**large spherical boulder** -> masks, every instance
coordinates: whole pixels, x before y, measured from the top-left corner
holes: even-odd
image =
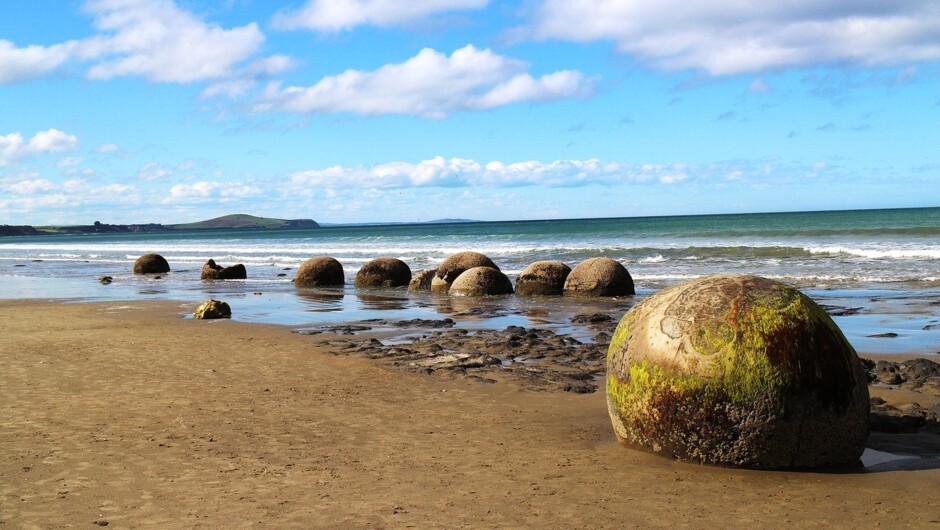
[[[201,304],[194,312],[193,317],[196,319],[212,319],[231,318],[231,310],[229,305],[225,302],[210,299]]]
[[[360,268],[355,279],[355,287],[384,287],[388,288],[406,286],[411,280],[412,274],[408,265],[399,259],[393,258],[378,258],[368,262]]]
[[[170,271],[170,267],[166,259],[161,256],[161,255],[153,253],[149,253],[141,256],[134,262],[133,270],[135,274],[150,274],[165,273]]]
[[[565,282],[571,271],[570,266],[558,261],[536,261],[525,268],[519,275],[516,281],[515,291],[519,295],[562,295]]]
[[[315,257],[307,260],[299,267],[295,275],[294,284],[298,287],[319,287],[340,286],[345,284],[345,278],[343,268],[339,261],[331,257]]]
[[[499,271],[499,267],[488,257],[480,253],[467,251],[455,254],[444,260],[437,269],[436,275],[432,278],[431,291],[437,293],[447,293],[455,279],[468,269],[481,266],[493,268]]]
[[[458,276],[450,286],[449,293],[454,295],[467,296],[504,295],[513,293],[512,283],[505,274],[494,268],[481,266],[470,268]]]
[[[430,291],[432,281],[438,269],[430,269],[428,270],[422,270],[414,275],[409,283],[408,288],[409,291]]]
[[[607,360],[607,399],[609,412],[618,440],[684,460],[710,464],[756,468],[809,468],[855,464],[862,453],[869,433],[869,396],[866,376],[853,348],[823,309],[805,295],[782,283],[754,276],[710,276],[668,288],[640,302],[622,318],[610,343]]]
[[[575,266],[565,280],[563,291],[565,295],[586,296],[625,296],[635,294],[633,279],[625,267],[615,260],[605,257],[589,258]]]
[[[243,264],[238,264],[227,267],[223,267],[216,264],[213,259],[209,259],[202,268],[201,273],[201,279],[205,281],[218,280],[247,279],[247,270]]]

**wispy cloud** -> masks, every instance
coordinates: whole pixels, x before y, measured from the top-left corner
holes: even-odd
[[[529,75],[527,63],[469,45],[455,51],[449,56],[429,48],[423,49],[415,56],[402,63],[388,64],[374,71],[348,70],[338,75],[326,77],[309,87],[270,85],[255,107],[259,111],[280,111],[310,113],[333,113],[346,112],[369,115],[402,114],[433,118],[442,118],[455,111],[488,109],[524,101],[549,101],[589,94],[591,82],[580,72],[568,70],[554,72],[540,77]]]
[[[478,9],[485,7],[489,0],[412,0],[408,1],[394,0],[308,0],[304,6],[294,11],[287,11],[276,14],[272,20],[272,26],[281,29],[307,29],[325,32],[336,32],[351,29],[359,25],[389,26],[400,25],[443,12]]]
[[[896,65],[940,59],[940,5],[929,0],[897,2],[831,0],[798,0],[774,3],[746,2],[723,0],[708,2],[690,2],[683,0],[665,0],[653,3],[632,1],[616,2],[601,0],[544,0],[534,11],[531,25],[519,32],[532,39],[556,39],[583,42],[604,40],[614,42],[618,50],[638,57],[665,70],[703,70],[714,76],[825,64]]]

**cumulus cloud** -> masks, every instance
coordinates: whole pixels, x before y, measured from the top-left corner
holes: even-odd
[[[93,54],[108,57],[91,67],[87,75],[97,80],[129,75],[139,75],[153,81],[186,83],[194,81],[219,78],[232,75],[234,66],[255,55],[265,38],[255,23],[230,29],[208,24],[188,11],[182,10],[171,0],[92,0],[86,4],[86,10],[95,17],[95,26],[105,34],[87,43]]]
[[[95,150],[98,153],[111,153],[119,151],[120,147],[116,144],[112,143],[107,143],[98,146]]]
[[[601,161],[597,159],[579,160],[562,160],[550,162],[528,161],[509,163],[494,161],[483,163],[470,159],[453,158],[447,159],[440,156],[417,163],[392,162],[368,166],[347,167],[337,166],[322,169],[297,172],[289,175],[291,190],[299,192],[312,189],[353,187],[368,189],[424,187],[459,187],[464,186],[483,187],[544,186],[558,187],[597,184],[656,183],[673,184],[690,178],[690,166],[682,164],[629,164]]]
[[[122,76],[140,76],[150,81],[181,83],[267,75],[282,72],[293,64],[290,58],[280,55],[252,60],[258,53],[265,37],[255,22],[235,28],[224,28],[208,22],[179,6],[172,0],[90,0],[84,4],[84,11],[92,16],[97,33],[89,37],[48,46],[17,47],[11,42],[0,39],[0,84],[29,80],[47,75],[68,61],[86,62],[90,64],[85,76],[92,79],[109,79]]]
[[[338,75],[325,77],[313,86],[281,88],[279,84],[270,84],[255,108],[259,111],[281,111],[311,113],[348,112],[369,115],[402,114],[441,119],[453,111],[488,109],[522,101],[551,101],[590,93],[590,83],[581,72],[573,71],[559,71],[536,78],[527,73],[528,66],[525,62],[498,55],[487,49],[481,50],[469,45],[455,51],[449,56],[429,48],[423,49],[415,56],[402,63],[388,64],[374,71],[348,70]]]
[[[10,166],[26,156],[75,149],[78,143],[76,136],[54,129],[49,129],[37,133],[27,141],[20,133],[11,133],[4,135],[0,135],[0,167]]]
[[[581,42],[605,40],[614,42],[620,52],[634,55],[666,70],[701,69],[713,75],[726,75],[780,68],[842,63],[869,65],[894,65],[940,59],[940,4],[927,0],[897,2],[833,0],[796,0],[785,2],[742,2],[735,0],[719,0],[711,2],[690,2],[683,0],[664,0],[657,2],[593,0],[544,0],[535,10],[532,25],[522,31],[531,38],[567,40]]]
[[[75,41],[49,46],[34,45],[23,47],[16,47],[14,43],[6,40],[0,40],[0,85],[14,83],[42,77],[56,69],[70,57],[76,45]]]
[[[174,171],[157,162],[150,162],[141,167],[138,171],[138,178],[143,181],[155,181],[172,175]]]
[[[325,32],[335,32],[351,29],[360,25],[389,26],[400,25],[438,13],[462,10],[479,9],[487,6],[488,0],[412,0],[408,1],[392,0],[309,0],[306,4],[298,10],[278,13],[273,17],[272,26],[282,29],[309,29]]]

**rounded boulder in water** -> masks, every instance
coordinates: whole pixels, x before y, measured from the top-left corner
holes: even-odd
[[[431,291],[435,293],[448,293],[452,283],[466,270],[476,267],[489,267],[500,271],[499,267],[488,257],[478,252],[467,251],[458,253],[451,256],[444,260],[437,269],[431,283]]]
[[[604,257],[597,257],[585,260],[575,266],[568,275],[564,284],[564,294],[572,296],[601,297],[634,295],[635,291],[633,279],[625,267],[615,260]]]
[[[166,259],[160,255],[153,253],[149,253],[141,256],[136,260],[133,266],[133,270],[135,274],[155,274],[166,273],[170,271],[170,267]]]
[[[521,295],[562,295],[565,282],[571,271],[570,267],[559,261],[536,261],[525,268],[519,275],[516,282],[516,294]]]
[[[408,290],[416,292],[421,291],[430,291],[432,281],[438,269],[429,269],[427,270],[422,270],[415,274],[413,276],[408,286]]]
[[[453,295],[466,296],[508,295],[513,293],[512,283],[505,274],[492,267],[475,267],[465,271],[456,278],[448,291]]]
[[[610,343],[607,360],[607,399],[610,418],[619,441],[684,460],[717,465],[770,469],[842,466],[856,464],[864,449],[869,431],[869,396],[866,376],[854,349],[823,309],[796,289],[777,281],[753,276],[709,276],[665,289],[639,303],[622,318]]]
[[[358,272],[355,281],[355,287],[381,287],[392,288],[408,285],[412,278],[412,274],[409,266],[400,259],[390,258],[377,258],[370,261],[363,265]]]
[[[295,286],[300,287],[319,287],[342,286],[345,282],[344,272],[341,263],[334,258],[330,257],[315,257],[307,260],[299,267],[295,275]]]

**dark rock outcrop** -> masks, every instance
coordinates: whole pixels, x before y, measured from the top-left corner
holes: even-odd
[[[247,270],[243,264],[238,264],[227,267],[223,267],[216,264],[213,259],[209,259],[202,268],[201,273],[201,279],[205,281],[208,280],[220,280],[247,279]]]

